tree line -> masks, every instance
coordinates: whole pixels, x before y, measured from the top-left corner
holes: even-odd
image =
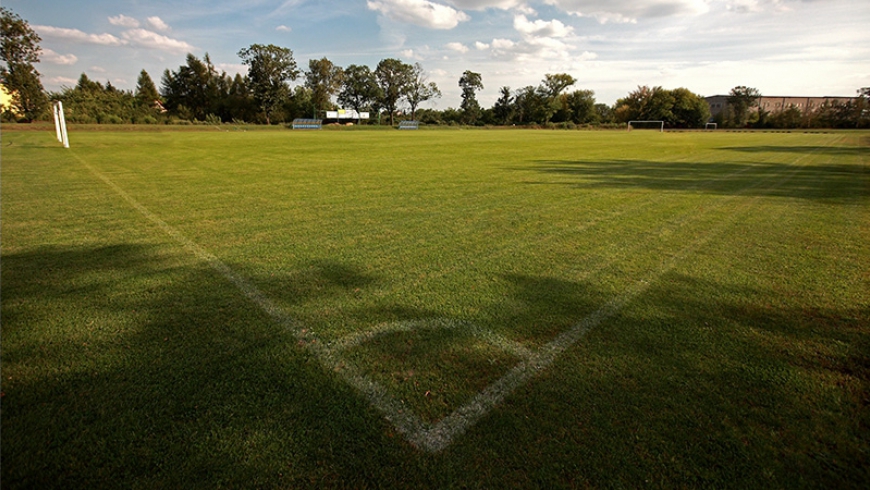
[[[413,119],[429,125],[504,125],[558,127],[623,124],[632,120],[661,120],[672,128],[700,128],[712,119],[706,99],[685,88],[669,89],[641,86],[610,106],[596,101],[593,90],[573,89],[578,80],[566,73],[546,74],[539,84],[513,89],[507,86],[499,87],[499,97],[491,108],[482,108],[476,96],[484,87],[482,74],[466,69],[457,82],[462,94],[459,108],[419,109],[422,104],[443,95],[419,62],[411,65],[393,57],[382,60],[373,69],[365,65],[337,66],[325,57],[308,61],[307,70],[300,70],[291,50],[282,46],[254,44],[237,52],[248,72],[232,76],[217,70],[207,54],[201,59],[189,53],[184,64],[174,70],[166,69],[162,75],[159,89],[145,69],[140,72],[135,90],[124,90],[92,80],[84,72],[74,87],[66,87],[58,92],[45,92],[34,64],[39,62],[39,37],[22,18],[2,7],[2,57],[6,65],[0,72],[5,87],[13,93],[14,107],[4,108],[3,119],[27,121],[50,118],[49,101],[63,101],[67,121],[74,123],[206,124],[235,123],[276,124],[299,118],[323,118],[324,112],[341,107],[376,114],[378,123],[394,125],[396,118]],[[870,90],[864,89],[854,103],[830,103],[815,111],[803,113],[796,106],[771,115],[756,106],[761,94],[755,89],[735,86],[728,99],[728,108],[716,116],[719,127],[870,127],[867,99]],[[302,83],[291,87],[300,77]]]

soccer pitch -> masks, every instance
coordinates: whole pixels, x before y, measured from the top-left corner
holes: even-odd
[[[705,486],[722,487],[859,487],[868,481],[870,444],[870,133],[691,133],[492,130],[396,131],[71,131],[69,149],[62,149],[50,131],[4,130],[2,145],[2,482],[12,487],[515,487]]]

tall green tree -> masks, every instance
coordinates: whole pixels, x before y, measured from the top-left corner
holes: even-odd
[[[309,68],[305,75],[305,86],[311,90],[312,94],[312,101],[315,107],[315,111],[327,110],[331,108],[331,98],[341,89],[343,80],[344,73],[341,67],[335,65],[325,57],[321,59],[313,59],[309,61]]]
[[[710,113],[709,106],[705,99],[699,95],[692,92],[686,88],[678,88],[670,91],[674,99],[673,106],[671,111],[673,118],[671,122],[673,126],[681,128],[690,128],[703,127],[710,119]]]
[[[390,58],[380,61],[375,70],[375,74],[380,90],[380,96],[378,101],[383,108],[389,113],[390,125],[394,125],[394,114],[397,110],[399,101],[407,91],[407,87],[411,80],[413,70],[412,66],[404,63],[397,59]]]
[[[509,124],[514,115],[514,97],[513,97],[510,86],[504,86],[499,89],[500,96],[493,107],[493,114],[497,123],[504,125]]]
[[[353,108],[359,114],[365,109],[369,108],[380,96],[380,91],[377,79],[368,66],[362,65],[350,65],[345,70],[345,74],[342,88],[338,95],[338,102],[344,106]]]
[[[227,105],[229,112],[230,120],[251,122],[256,120],[256,116],[257,108],[249,88],[247,77],[237,73],[231,82],[228,96]]]
[[[549,120],[552,114],[552,105],[550,104],[549,93],[542,87],[527,86],[517,90],[514,100],[514,104],[516,112],[516,118],[519,123],[526,124],[544,123]]]
[[[272,45],[253,44],[239,51],[238,55],[244,64],[248,66],[248,81],[255,101],[263,113],[267,124],[271,124],[271,116],[288,98],[290,94],[288,82],[298,79],[299,73],[296,62],[290,49]]]
[[[563,73],[558,74],[546,74],[542,83],[549,97],[556,98],[567,88],[575,84],[576,80],[573,76]]]
[[[732,88],[727,99],[727,103],[730,109],[733,119],[733,124],[738,127],[745,127],[749,120],[750,108],[757,107],[761,96],[760,91],[752,87],[740,86]]]
[[[628,94],[628,96],[617,100],[615,113],[616,119],[623,123],[634,120],[654,120],[673,121],[673,112],[674,98],[669,91],[660,87],[639,86],[636,90]]]
[[[577,82],[573,76],[563,73],[558,74],[546,74],[541,86],[541,88],[547,95],[549,99],[551,107],[550,115],[544,122],[549,122],[554,114],[557,122],[563,122],[571,119],[571,110],[568,104],[567,97],[564,96],[563,91]]]
[[[159,93],[153,81],[147,71],[142,69],[137,80],[137,86],[135,92],[135,96],[137,103],[141,108],[150,109],[155,109],[156,104],[160,101]]]
[[[225,111],[225,104],[231,82],[226,73],[218,73],[211,61],[207,53],[202,61],[192,54],[187,54],[186,63],[176,71],[165,70],[161,83],[161,93],[166,109],[183,119],[191,119],[203,121],[210,116],[216,116]]]
[[[0,70],[0,78],[11,95],[14,108],[10,108],[8,112],[17,114],[26,121],[33,121],[46,111],[48,104],[48,99],[40,80],[40,75],[33,65],[39,62],[39,56],[40,50],[39,43],[41,39],[25,20],[7,8],[0,7],[0,56],[5,64]]]
[[[681,127],[685,128],[700,127],[710,119],[709,107],[702,97],[684,88],[669,90],[658,87],[641,86],[624,98],[619,99],[616,104],[613,117],[618,121],[623,123],[634,120],[661,120],[671,127]]]
[[[568,94],[563,94],[564,102],[564,106],[568,109],[569,120],[577,124],[588,124],[598,122],[598,114],[595,109],[596,102],[593,90],[577,90]]]
[[[481,74],[468,70],[466,70],[460,78],[458,83],[462,91],[462,100],[460,107],[463,112],[463,119],[466,124],[474,124],[480,116],[481,109],[476,97],[476,92],[484,88]]]
[[[420,63],[416,63],[412,68],[409,80],[404,95],[404,97],[410,107],[412,115],[412,119],[416,120],[416,109],[421,103],[432,99],[441,97],[441,93],[435,82],[430,82],[428,76]]]

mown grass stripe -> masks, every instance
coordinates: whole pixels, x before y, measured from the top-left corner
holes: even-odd
[[[73,157],[146,218],[199,259],[205,262],[226,279],[270,317],[277,324],[291,331],[326,368],[340,374],[341,378],[360,393],[414,445],[426,451],[437,452],[444,449],[520,386],[554,363],[559,356],[585,336],[588,331],[618,314],[625,306],[644,292],[657,280],[748,212],[762,194],[746,199],[727,221],[723,221],[669,257],[661,266],[545,345],[536,351],[532,352],[494,336],[479,334],[507,350],[522,353],[523,361],[464,405],[434,425],[423,422],[382,386],[360,372],[341,358],[341,351],[379,333],[378,329],[353,337],[348,337],[334,346],[325,344],[290,317],[248,280],[237,273],[218,258],[172,227],[74,152]],[[785,183],[799,173],[801,161],[809,155],[803,155],[781,172],[749,185],[728,197],[719,200],[699,213],[684,212],[675,220],[669,220],[665,226],[679,226],[724,206],[752,189],[766,184],[771,178],[780,177],[778,181],[764,188],[768,192]]]
[[[625,292],[616,297],[544,346],[529,360],[521,362],[503,377],[493,383],[466,405],[462,406],[430,429],[408,434],[409,440],[420,448],[430,452],[439,452],[451,444],[456,437],[464,433],[518,388],[528,382],[539,372],[551,366],[561,354],[579,341],[592,329],[618,314],[622,308],[647,290],[650,286],[697,250],[705,245],[751,210],[761,196],[755,196],[743,203],[739,212],[733,213],[730,219],[721,223],[671,256],[663,266],[635,284]],[[801,167],[796,165],[805,159],[806,155],[793,162],[789,170],[783,173],[781,179],[767,187],[768,191],[785,184],[799,173]],[[746,187],[727,201],[737,199],[739,195],[762,185],[763,180]]]

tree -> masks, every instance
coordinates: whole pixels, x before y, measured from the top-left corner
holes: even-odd
[[[247,77],[237,73],[231,82],[226,103],[227,108],[230,120],[247,121],[254,121],[256,118],[256,106],[250,91]]]
[[[341,89],[343,78],[343,70],[325,57],[319,60],[313,59],[309,61],[309,69],[306,73],[306,77],[305,86],[309,88],[312,92],[312,100],[316,111],[321,110],[328,110],[331,106],[331,97]]]
[[[554,98],[558,97],[564,89],[575,84],[576,83],[576,79],[570,75],[563,73],[559,74],[546,74],[544,79],[542,82],[549,97]]]
[[[160,102],[160,97],[157,89],[149,74],[143,69],[140,73],[137,81],[137,85],[135,93],[135,97],[137,105],[146,112],[150,112],[156,109],[156,105]]]
[[[437,86],[434,82],[430,82],[420,63],[416,63],[412,68],[408,84],[404,96],[410,107],[412,115],[412,119],[416,121],[416,110],[420,103],[436,98],[440,98],[442,94]]]
[[[52,99],[63,102],[66,114],[66,121],[72,123],[87,123],[110,124],[130,123],[136,121],[145,116],[139,108],[132,91],[122,90],[116,88],[107,82],[105,86],[99,82],[92,80],[83,72],[74,88],[64,88],[62,92],[50,94]],[[151,120],[142,122],[157,122],[152,116]]]
[[[14,108],[10,108],[9,112],[16,113],[26,121],[32,121],[41,115],[47,108],[48,100],[40,80],[40,75],[33,65],[39,62],[39,56],[40,50],[39,43],[41,39],[36,32],[32,30],[27,22],[10,10],[0,6],[0,56],[5,64],[0,70],[0,76],[4,85],[11,95]]]
[[[202,61],[191,54],[187,54],[186,63],[176,71],[165,70],[161,83],[161,94],[164,100],[166,109],[183,119],[206,120],[209,116],[213,117],[226,111],[226,101],[231,82],[226,73],[218,73],[211,61],[207,53]]]
[[[636,90],[630,93],[627,97],[619,99],[616,104],[615,115],[616,119],[624,123],[633,120],[662,120],[668,122],[673,122],[673,113],[674,99],[671,92],[660,87],[639,86]]]
[[[571,121],[577,124],[589,124],[598,121],[598,115],[595,109],[595,99],[593,90],[578,90],[568,94],[563,95],[565,101],[565,105],[569,111],[569,117]]]
[[[615,123],[614,115],[614,111],[613,107],[603,103],[596,103],[594,107],[597,117],[599,123],[606,124]]]
[[[762,94],[757,89],[744,86],[738,86],[732,88],[727,99],[727,102],[732,112],[734,125],[738,127],[745,127],[748,121],[750,109],[757,106]]]
[[[710,113],[709,106],[703,97],[690,91],[685,88],[678,88],[670,91],[673,98],[672,119],[670,122],[674,127],[683,128],[690,128],[701,127],[709,121],[710,117]]]
[[[511,90],[509,86],[504,86],[499,89],[500,96],[493,107],[493,112],[495,120],[500,124],[507,125],[512,119],[514,115],[514,98],[511,93]]]
[[[557,121],[566,121],[570,119],[570,110],[566,98],[562,96],[562,92],[568,87],[576,83],[576,79],[570,75],[563,73],[558,74],[546,74],[541,86],[541,90],[547,94],[551,107],[550,113],[544,123],[548,123],[554,114],[557,116]]]
[[[238,54],[244,64],[248,66],[248,80],[255,101],[265,116],[266,124],[271,124],[271,117],[275,110],[286,101],[290,93],[288,82],[298,79],[299,72],[291,50],[273,45],[252,44],[250,47],[240,50]]]
[[[478,73],[466,70],[460,78],[458,83],[462,91],[462,101],[460,105],[464,115],[463,119],[466,124],[472,124],[476,121],[480,114],[480,107],[476,97],[476,92],[483,89],[482,76]]]
[[[551,104],[549,102],[549,95],[543,87],[526,86],[518,90],[515,96],[516,117],[519,123],[527,124],[544,123],[549,120],[552,114]]]
[[[380,96],[378,100],[382,107],[388,111],[390,120],[390,126],[394,124],[394,113],[396,112],[399,101],[406,92],[412,76],[413,67],[397,59],[391,58],[381,60],[375,70],[375,74],[380,90]]]
[[[284,110],[290,119],[309,117],[316,109],[313,102],[311,89],[303,85],[299,85],[294,87],[292,95],[283,105]]]
[[[338,95],[338,100],[340,104],[353,108],[358,114],[368,107],[378,99],[380,95],[377,78],[367,65],[350,65],[345,70],[345,74],[342,88]]]
[[[708,121],[710,117],[709,106],[702,97],[684,88],[669,90],[658,87],[641,86],[626,97],[618,100],[614,110],[614,118],[618,121],[624,123],[633,120],[663,120],[668,126],[685,128],[700,127]]]

